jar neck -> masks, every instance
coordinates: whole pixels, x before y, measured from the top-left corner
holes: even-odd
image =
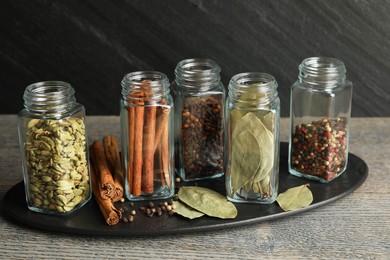
[[[154,104],[158,103],[165,97],[170,94],[169,85],[169,81],[166,75],[160,72],[152,71],[139,71],[126,74],[123,79],[121,83],[122,87],[122,95],[123,99],[126,104],[130,103],[137,104]]]
[[[255,106],[267,106],[274,102],[278,97],[277,89],[278,85],[274,77],[271,75],[264,73],[251,72],[247,73],[243,73],[233,76],[228,86],[229,92],[228,94],[230,99],[235,103],[242,107]]]
[[[75,91],[74,90],[69,83],[64,82],[60,81],[46,81],[35,83],[30,85],[26,88],[23,96],[25,109],[29,112],[39,115],[52,116],[60,116],[69,112],[76,104],[76,100],[74,95]]]
[[[346,78],[346,69],[343,62],[339,60],[334,58],[322,57],[312,57],[303,60],[299,67],[299,73],[298,77],[300,82],[306,83],[314,87],[319,88],[333,88],[339,85],[344,83]]]
[[[192,91],[196,91],[200,92],[209,90],[219,86],[220,82],[220,74],[221,70],[217,63],[213,60],[200,58],[194,59],[187,59],[182,61],[178,63],[175,69],[175,79],[177,86],[185,90]]]

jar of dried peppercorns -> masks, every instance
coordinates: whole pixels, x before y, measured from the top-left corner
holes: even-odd
[[[280,101],[278,95],[277,88],[278,84],[273,76],[265,73],[254,72],[238,74],[232,77],[228,87],[228,97],[226,103],[227,126],[226,127],[226,184],[227,198],[231,201],[241,203],[252,203],[269,204],[275,201],[278,194],[279,176],[279,136],[280,114]]]
[[[28,208],[33,211],[53,215],[67,215],[82,207],[91,198],[90,177],[88,169],[89,161],[87,154],[87,141],[85,127],[85,110],[83,106],[76,102],[75,91],[70,84],[60,81],[45,81],[32,84],[26,88],[23,96],[25,108],[18,113],[18,129],[26,198]]]
[[[224,110],[225,90],[223,85],[220,80],[220,68],[216,62],[211,59],[190,59],[184,60],[178,63],[175,70],[175,80],[172,86],[172,91],[176,107],[175,111],[176,115],[175,120],[175,154],[176,170],[181,178],[185,181],[219,177],[223,174],[223,142]]]
[[[325,183],[334,179],[344,172],[347,166],[348,154],[349,124],[351,109],[352,92],[353,86],[351,82],[346,79],[346,69],[343,63],[339,60],[334,58],[320,57],[314,57],[303,60],[299,67],[299,72],[298,79],[293,85],[291,91],[291,129],[289,152],[289,169],[290,173],[297,176],[320,181]]]

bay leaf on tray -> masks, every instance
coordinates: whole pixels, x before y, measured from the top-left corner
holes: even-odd
[[[173,211],[178,214],[182,216],[187,218],[192,219],[198,218],[204,216],[205,214],[179,201],[173,201],[173,205],[175,205],[175,209]]]
[[[312,193],[308,187],[308,183],[303,185],[291,188],[284,192],[279,194],[276,200],[281,208],[285,211],[289,211],[298,209],[306,207],[311,204],[313,200],[313,196]]]
[[[210,189],[201,187],[193,186],[184,186],[179,189],[178,194],[179,199],[186,204],[191,207],[199,211],[204,213],[209,216],[214,217],[225,219],[230,218],[234,218],[238,215],[237,210],[234,204],[227,200],[227,198],[219,193]]]

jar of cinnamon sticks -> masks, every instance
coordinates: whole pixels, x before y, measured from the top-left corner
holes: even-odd
[[[24,108],[18,115],[18,128],[27,206],[31,211],[55,215],[68,215],[81,207],[91,198],[90,177],[88,169],[89,161],[87,154],[87,141],[84,122],[85,118],[85,111],[83,106],[75,101],[74,90],[68,83],[60,81],[46,81],[32,84],[27,87],[24,93]]]
[[[140,200],[163,199],[173,196],[174,192],[173,136],[173,130],[172,126],[173,114],[173,101],[170,93],[168,77],[163,73],[151,71],[140,71],[126,74],[122,80],[121,119],[122,153],[124,165],[125,179],[125,191],[126,197],[130,200]]]
[[[173,94],[176,108],[175,111],[175,154],[176,170],[182,179],[186,181],[213,178],[218,177],[223,175],[223,142],[224,110],[225,90],[223,85],[220,80],[220,68],[215,61],[207,59],[187,59],[178,63],[175,70],[175,80],[173,84]]]

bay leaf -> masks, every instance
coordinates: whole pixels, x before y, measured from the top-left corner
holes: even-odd
[[[210,216],[224,219],[229,218],[235,218],[237,215],[237,210],[233,203],[229,202],[226,197],[222,195],[215,191],[206,188],[193,186],[184,186],[179,189],[178,194],[179,199],[186,204],[191,207]]]
[[[256,173],[260,165],[260,146],[258,143],[256,138],[251,131],[245,130],[236,136],[235,137],[232,142],[232,149],[231,172],[231,179],[233,191],[231,192],[235,193],[239,189],[247,184],[252,178]]]
[[[234,130],[237,124],[240,120],[245,114],[245,111],[241,109],[234,109],[230,111],[229,119],[230,129]]]
[[[266,113],[262,113],[262,115],[258,117],[263,119],[261,120],[267,129],[272,133],[274,132],[274,127],[275,113],[272,111],[263,111],[265,110],[261,111]]]
[[[263,180],[267,175],[269,175],[274,165],[274,149],[273,134],[271,133],[266,129],[264,125],[263,131],[265,132],[261,137],[257,138],[257,142],[259,143],[260,148],[260,152],[261,164],[257,171],[257,172],[253,178],[255,182]]]
[[[312,193],[308,187],[310,185],[306,184],[304,185],[303,185],[291,188],[284,192],[279,194],[276,200],[281,208],[285,211],[289,211],[298,209],[303,208],[311,204],[313,200],[313,196]]]
[[[259,83],[247,84],[248,83],[242,85],[246,85],[245,87],[245,91],[241,92],[240,96],[238,97],[238,101],[236,101],[236,105],[242,108],[251,108],[256,107],[261,99],[267,98],[267,94],[263,91],[261,91],[262,86],[261,88],[262,83],[258,82]]]
[[[266,175],[262,180],[258,181],[253,181],[253,180],[245,185],[244,190],[247,192],[251,191],[256,193],[260,193],[262,195],[267,195],[270,190],[270,179],[269,175]]]
[[[269,195],[271,191],[270,182],[270,173],[267,174],[269,175],[267,175],[261,180],[259,182],[258,186],[261,187],[262,191],[262,194],[267,195]]]
[[[198,218],[204,216],[205,214],[196,210],[193,208],[179,201],[173,201],[173,205],[175,205],[175,209],[173,211],[178,214],[182,216],[187,218],[192,219]]]
[[[272,132],[270,132],[260,119],[253,112],[249,112],[244,116],[240,120],[233,131],[232,137],[233,153],[234,149],[234,145],[237,141],[237,136],[241,133],[245,131],[250,131],[254,136],[259,146],[260,153],[259,154],[260,165],[254,176],[251,172],[242,177],[247,179],[239,183],[248,183],[253,176],[255,182],[259,181],[265,177],[269,173],[273,166],[274,162],[274,140]],[[233,168],[232,171],[233,174]]]

